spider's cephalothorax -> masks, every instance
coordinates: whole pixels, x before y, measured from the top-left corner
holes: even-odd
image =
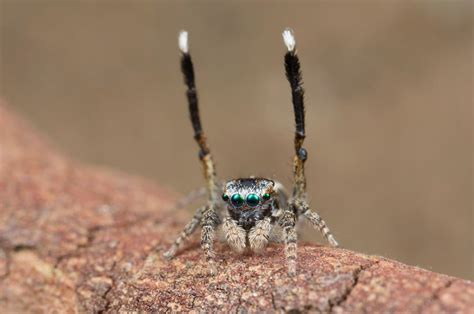
[[[221,228],[224,232],[227,243],[236,251],[241,252],[248,248],[254,251],[261,251],[269,241],[272,229],[277,225],[282,228],[282,235],[284,242],[289,275],[296,275],[296,264],[297,242],[296,221],[300,216],[304,217],[315,227],[319,229],[331,245],[336,247],[338,244],[322,219],[318,214],[310,209],[306,199],[306,181],[304,173],[304,164],[307,158],[307,151],[302,147],[305,137],[304,102],[299,59],[296,53],[294,35],[290,29],[285,29],[283,36],[284,42],[288,50],[284,58],[286,76],[290,84],[291,89],[296,128],[294,141],[295,151],[293,162],[294,188],[289,199],[283,190],[281,184],[265,178],[242,178],[228,181],[222,187],[217,181],[214,164],[201,126],[195,82],[193,63],[189,54],[187,32],[181,32],[179,38],[179,46],[182,54],[181,67],[187,89],[187,96],[191,121],[194,131],[194,137],[200,148],[199,156],[204,172],[208,197],[207,204],[197,210],[194,216],[164,256],[171,258],[175,255],[181,243],[201,225],[201,246],[205,253],[211,275],[215,274],[217,270],[213,245],[216,229]]]
[[[231,219],[234,220],[239,227],[247,231],[256,226],[256,224],[266,218],[271,218],[274,207],[274,187],[275,183],[271,180],[260,178],[240,178],[242,179],[231,180],[225,184],[222,198],[227,204],[228,213]]]

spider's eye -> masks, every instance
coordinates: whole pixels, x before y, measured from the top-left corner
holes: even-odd
[[[246,199],[246,201],[248,205],[254,207],[252,206],[257,206],[259,204],[260,200],[259,196],[255,194],[249,194]]]
[[[229,200],[229,196],[226,194],[222,194],[222,197],[223,201],[227,202]]]
[[[262,198],[265,200],[269,200],[271,196],[269,193],[266,193],[262,195]]]
[[[231,198],[231,201],[234,206],[239,207],[243,205],[244,199],[242,195],[237,193],[235,194],[233,194]]]

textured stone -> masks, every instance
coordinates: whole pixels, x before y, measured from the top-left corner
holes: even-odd
[[[3,312],[39,312],[218,311],[288,311],[292,310],[341,313],[378,312],[462,312],[467,313],[474,308],[474,283],[406,265],[380,257],[363,255],[346,250],[301,243],[298,250],[298,262],[299,272],[296,278],[289,278],[286,274],[282,245],[270,245],[262,255],[236,255],[223,244],[216,244],[219,274],[213,277],[208,276],[206,265],[201,258],[198,235],[193,237],[175,260],[167,261],[161,257],[163,250],[174,238],[189,217],[184,211],[172,212],[171,208],[175,197],[172,193],[142,179],[83,165],[61,155],[38,134],[0,104],[0,307]]]

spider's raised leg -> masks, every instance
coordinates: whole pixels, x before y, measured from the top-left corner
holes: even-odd
[[[213,245],[215,229],[220,222],[217,213],[217,208],[219,201],[218,197],[219,189],[216,177],[215,167],[201,124],[199,113],[198,100],[195,82],[195,78],[193,64],[189,53],[188,40],[188,32],[182,31],[179,35],[179,47],[181,51],[181,69],[184,76],[184,81],[187,87],[186,93],[187,97],[190,116],[194,132],[194,137],[200,148],[199,156],[203,169],[208,195],[208,203],[202,212],[201,224],[202,228],[201,237],[201,246],[205,252],[211,274],[215,272]]]
[[[195,84],[195,77],[193,64],[189,53],[188,42],[188,32],[182,31],[179,35],[179,47],[182,53],[181,60],[181,69],[184,76],[184,81],[187,87],[186,93],[188,101],[188,107],[194,133],[194,138],[198,144],[200,149],[199,153],[199,157],[202,165],[208,191],[209,201],[213,205],[217,204],[218,198],[218,185],[215,171],[215,167],[201,124],[199,112],[197,92]]]
[[[304,165],[308,155],[306,150],[303,146],[305,135],[305,119],[304,96],[304,90],[302,84],[302,77],[299,59],[296,52],[296,47],[295,38],[291,29],[285,29],[282,35],[285,44],[288,50],[284,58],[286,76],[290,84],[292,95],[292,100],[295,117],[295,126],[296,126],[294,143],[295,151],[295,155],[293,159],[293,165],[294,185],[292,195],[289,204],[288,213],[285,213],[282,219],[287,216],[281,224],[286,224],[288,229],[284,234],[287,245],[287,251],[293,252],[296,258],[296,242],[293,249],[292,241],[296,236],[296,231],[294,236],[291,231],[295,228],[290,228],[292,219],[302,212],[314,225],[318,227],[332,245],[337,246],[337,243],[322,219],[318,214],[310,211],[306,201],[306,179],[304,171]],[[292,217],[289,213],[293,214]]]
[[[295,126],[296,126],[294,143],[295,151],[295,155],[293,161],[294,185],[292,199],[304,199],[306,196],[306,180],[304,172],[304,164],[307,158],[307,153],[306,149],[302,147],[305,137],[305,119],[304,96],[304,90],[302,84],[302,78],[299,59],[296,53],[295,39],[292,30],[287,28],[283,33],[283,39],[288,51],[285,55],[284,60],[286,76],[290,84],[292,95],[292,100],[295,117]]]
[[[305,125],[304,92],[302,85],[302,81],[299,58],[296,54],[295,39],[292,30],[288,28],[282,33],[284,42],[288,50],[284,58],[285,72],[291,88],[292,96],[292,100],[295,117],[295,124],[296,128],[294,141],[295,153],[293,160],[293,165],[294,185],[292,195],[288,205],[280,218],[279,222],[283,229],[283,235],[285,243],[285,250],[288,266],[288,271],[289,275],[296,275],[297,239],[297,234],[295,226],[298,212],[294,206],[295,200],[302,200],[306,198],[306,180],[304,172],[304,164],[307,158],[307,151],[302,147],[305,136]]]

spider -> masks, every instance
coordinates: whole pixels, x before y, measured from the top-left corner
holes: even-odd
[[[290,83],[296,128],[294,140],[295,154],[293,158],[293,176],[294,185],[291,197],[288,198],[281,184],[270,179],[253,177],[233,179],[221,184],[217,181],[215,167],[200,121],[194,71],[188,45],[188,32],[182,31],[179,35],[179,46],[181,53],[181,68],[187,88],[186,92],[191,120],[194,131],[194,137],[200,147],[199,156],[207,186],[207,204],[197,210],[194,216],[164,255],[168,260],[175,256],[179,246],[201,225],[201,243],[211,275],[216,274],[217,270],[213,246],[216,230],[221,228],[230,247],[239,253],[248,250],[260,253],[270,240],[270,233],[274,227],[279,226],[285,247],[288,275],[292,276],[296,275],[297,241],[296,223],[299,217],[305,217],[315,228],[319,229],[331,246],[338,247],[337,242],[324,221],[318,214],[310,209],[306,197],[306,180],[304,172],[304,165],[308,155],[303,143],[305,136],[305,116],[301,69],[295,46],[295,38],[291,29],[287,28],[282,34],[287,51],[284,57],[284,64],[287,78]]]

